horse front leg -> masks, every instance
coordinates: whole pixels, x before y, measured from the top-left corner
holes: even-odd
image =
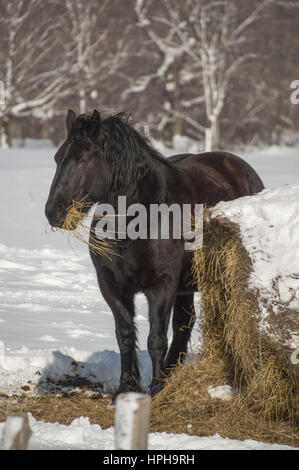
[[[150,329],[148,339],[148,349],[152,362],[152,381],[150,387],[151,395],[154,395],[162,389],[164,384],[165,372],[164,362],[168,346],[167,334],[171,312],[171,311],[175,296],[175,291],[169,288],[168,286],[163,289],[162,285],[158,292],[156,291],[151,291],[148,295]]]
[[[112,311],[115,322],[115,328],[116,336],[120,352],[121,364],[121,370],[120,381],[118,389],[114,392],[112,402],[114,402],[116,397],[119,393],[132,391],[139,392],[143,390],[140,384],[140,375],[136,351],[136,328],[134,322],[134,313],[135,315],[133,295],[127,294],[125,289],[120,289],[120,287],[115,285],[113,276],[99,276],[99,283],[102,294]]]
[[[136,330],[132,314],[134,308],[132,299],[121,299],[123,300],[118,299],[117,306],[110,306],[114,315],[116,336],[120,352],[121,364],[121,368],[120,383],[118,388],[113,395],[113,402],[116,396],[120,393],[132,391],[137,392],[143,391],[140,382],[140,375],[136,350]]]

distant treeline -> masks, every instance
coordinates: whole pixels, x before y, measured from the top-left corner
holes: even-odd
[[[0,79],[4,85],[4,104],[0,104],[1,147],[10,146],[12,138],[47,138],[58,144],[64,137],[64,121],[67,109],[72,107],[78,114],[94,109],[108,113],[129,111],[145,135],[159,139],[170,145],[175,134],[184,135],[203,142],[205,149],[230,148],[236,145],[294,143],[299,126],[299,106],[291,102],[292,82],[299,79],[299,3],[279,0],[183,0],[54,0],[0,0]]]

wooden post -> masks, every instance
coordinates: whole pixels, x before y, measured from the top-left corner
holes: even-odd
[[[129,392],[118,395],[116,399],[115,422],[115,450],[147,450],[149,427],[151,397],[148,394]]]
[[[29,425],[28,415],[27,414],[23,416],[8,416],[4,428],[2,436],[1,448],[4,450],[27,450],[28,443],[32,433],[31,429]]]

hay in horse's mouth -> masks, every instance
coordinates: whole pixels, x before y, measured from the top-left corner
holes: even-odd
[[[64,221],[62,227],[63,230],[67,230],[72,231],[76,229],[79,223],[84,217],[86,214],[82,212],[82,206],[74,201],[71,207],[67,210],[67,213]]]
[[[100,219],[101,217],[93,215],[89,216],[88,213],[94,203],[85,202],[82,200],[78,202],[73,200],[72,205],[68,208],[65,219],[62,226],[63,231],[68,231],[69,235],[86,244],[89,246],[90,251],[96,255],[103,255],[109,258],[112,254],[116,254],[111,245],[113,241],[110,240],[100,239],[96,237],[94,229],[90,229],[90,223],[92,219]]]

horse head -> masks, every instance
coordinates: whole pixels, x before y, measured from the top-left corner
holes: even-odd
[[[58,150],[55,156],[55,161],[57,166],[55,175],[50,190],[45,209],[46,216],[51,226],[56,227],[62,227],[64,223],[67,212],[74,204],[83,202],[80,207],[80,211],[85,214],[93,204],[103,198],[108,189],[109,183],[109,173],[106,161],[103,157],[104,149],[104,144],[100,139],[101,119],[100,114],[95,110],[90,115],[81,115],[77,117],[73,111],[69,110],[66,120],[67,136],[65,141]]]

